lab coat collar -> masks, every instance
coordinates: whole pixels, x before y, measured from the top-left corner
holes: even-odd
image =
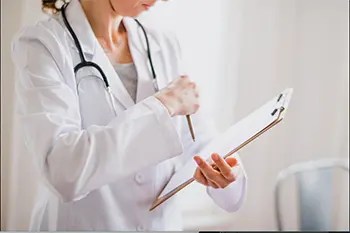
[[[136,23],[135,19],[127,17],[123,17],[123,23],[128,33],[128,38],[130,41],[130,46],[134,47],[136,49],[147,57],[147,45],[145,36],[140,26]],[[160,46],[154,36],[147,27],[148,26],[144,26],[146,31],[150,46],[150,49],[151,55],[155,55],[160,49]]]
[[[82,47],[84,54],[93,55],[95,54],[95,50],[98,43],[98,41],[95,36],[92,29],[79,0],[72,0],[70,4],[67,7],[66,12],[67,18],[79,41]],[[147,56],[147,46],[145,37],[142,30],[133,18],[123,17],[123,22],[128,34],[128,38],[131,42],[130,45],[134,47],[141,53]],[[152,34],[148,32],[147,27],[146,30],[151,50],[151,55],[153,55],[160,50],[160,46]],[[71,39],[73,40],[70,34]]]
[[[76,35],[81,45],[83,51],[86,56],[86,54],[93,55],[95,52],[96,44],[97,40],[90,25],[90,24],[87,19],[84,11],[79,0],[72,0],[69,4],[66,9],[66,16],[69,23]],[[73,37],[68,33],[70,38],[72,39],[72,45],[75,49],[76,47],[74,43]]]

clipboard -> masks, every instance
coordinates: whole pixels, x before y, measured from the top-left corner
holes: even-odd
[[[210,155],[214,152],[225,156],[222,156],[224,159],[234,154],[265,133],[283,120],[294,90],[292,88],[288,88],[246,117],[227,129],[224,133],[221,134],[213,140],[202,150],[197,154],[207,159],[208,164],[214,164],[211,160]],[[193,175],[198,165],[192,160],[190,160],[178,170],[175,173],[167,183],[150,208],[149,211],[153,210],[169,199],[194,181]]]

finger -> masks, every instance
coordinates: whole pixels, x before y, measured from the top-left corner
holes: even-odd
[[[229,157],[225,159],[226,162],[231,168],[237,165],[238,163],[237,159],[233,157]]]
[[[195,90],[197,86],[195,82],[190,82],[189,84],[189,88],[190,87],[194,90]]]
[[[210,180],[206,178],[206,176],[201,172],[200,172],[202,176],[203,176],[206,181],[207,185],[205,186],[209,186],[215,189],[219,189],[220,187],[220,185],[219,185],[213,181]]]
[[[207,179],[210,177],[221,176],[219,172],[214,170],[205,160],[198,156],[195,156],[194,159],[196,162],[198,166]],[[212,180],[211,178],[210,180]]]
[[[214,182],[209,180],[208,182],[208,186],[209,186],[215,189],[219,189],[220,187]]]
[[[192,109],[191,109],[193,113],[195,113],[199,110],[200,106],[200,104],[196,103],[192,106]]]
[[[228,186],[231,182],[231,181],[226,180],[222,175],[219,177],[215,179],[217,180],[208,180],[208,184],[210,181],[210,183],[209,187],[210,186],[214,188],[224,188]]]
[[[208,186],[208,182],[205,176],[204,176],[199,168],[197,168],[194,176],[194,179],[201,184],[206,185],[204,186]]]
[[[187,87],[190,82],[190,80],[188,76],[181,76],[180,81],[180,85],[182,85],[182,87]]]
[[[211,166],[204,160],[200,157],[199,156],[195,156],[194,158],[196,161],[203,174],[206,178],[209,182],[210,181],[214,183],[221,188],[226,187],[228,183],[231,183],[226,178],[221,175],[221,173],[213,169],[213,167]]]
[[[229,181],[231,181],[231,182],[235,180],[235,177],[233,173],[232,174],[231,166],[221,157],[217,154],[215,153],[211,156],[215,164],[218,168],[220,171],[222,176]]]

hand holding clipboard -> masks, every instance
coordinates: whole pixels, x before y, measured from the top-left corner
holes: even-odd
[[[292,97],[293,89],[287,89],[252,113],[229,128],[227,131],[220,135],[207,145],[199,154],[206,157],[210,163],[209,155],[214,151],[226,158],[234,154],[279,123],[283,120],[291,98]],[[193,175],[198,165],[192,160],[190,160],[174,174],[153,204],[150,208],[150,212],[153,210],[194,181]]]

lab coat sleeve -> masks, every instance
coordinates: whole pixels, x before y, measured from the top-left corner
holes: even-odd
[[[194,143],[192,139],[186,121],[182,122],[183,127],[181,128],[182,142],[184,146],[184,155],[179,166],[181,166],[196,155],[202,156],[198,154],[202,148],[203,149],[218,133],[213,121],[210,121],[211,117],[206,115],[204,111],[200,110],[197,113],[191,116],[193,122],[196,139]],[[235,154],[242,170],[242,172],[238,175],[237,180],[224,189],[214,189],[210,187],[207,188],[207,193],[218,206],[229,212],[234,212],[240,209],[244,201],[246,195],[247,177],[241,160],[240,159],[238,154]],[[192,79],[196,80],[189,74],[189,70],[186,63],[186,59],[184,59],[183,53],[179,39],[173,34],[172,36],[173,40],[173,44],[176,49],[175,53],[179,58],[179,63],[178,67],[179,73],[186,74]]]
[[[238,162],[240,169],[237,173],[236,181],[231,184],[223,189],[215,189],[211,187],[207,187],[207,193],[216,204],[217,205],[228,212],[235,212],[239,210],[244,202],[246,194],[247,188],[247,176],[242,162],[237,152],[236,154],[232,155],[238,160]],[[182,139],[184,147],[184,155],[183,159],[182,164],[183,164],[190,159],[193,159],[194,155],[205,156],[200,154],[200,150],[204,148],[218,133],[212,121],[208,121],[209,117],[208,115],[207,120],[203,119],[206,117],[200,112],[196,113],[198,114],[192,115],[192,119],[195,131],[196,137],[196,142],[193,142],[188,131],[187,123],[182,125],[184,125],[182,135],[183,135]],[[238,168],[233,168],[234,175],[236,174],[235,170]]]
[[[43,29],[32,28],[21,33],[13,43],[13,59],[19,73],[17,85],[18,113],[21,119],[21,125],[28,150],[33,156],[42,174],[52,189],[64,202],[68,202],[81,199],[90,192],[112,182],[130,175],[147,166],[152,165],[181,154],[183,150],[179,136],[165,107],[155,97],[150,97],[130,108],[110,121],[109,125],[101,126],[94,125],[82,130],[78,99],[75,91],[66,81],[75,79],[72,67],[64,68],[70,61],[64,53],[64,47],[55,41],[56,39]],[[71,68],[71,76],[67,78],[67,71]]]
[[[239,166],[239,172],[234,172],[237,168],[233,168],[233,173],[237,175],[236,180],[224,189],[215,189],[211,187],[207,187],[207,193],[217,205],[228,212],[235,212],[239,210],[242,206],[244,202],[246,196],[247,188],[247,176],[241,160],[238,154],[235,154],[234,157],[238,160]]]

